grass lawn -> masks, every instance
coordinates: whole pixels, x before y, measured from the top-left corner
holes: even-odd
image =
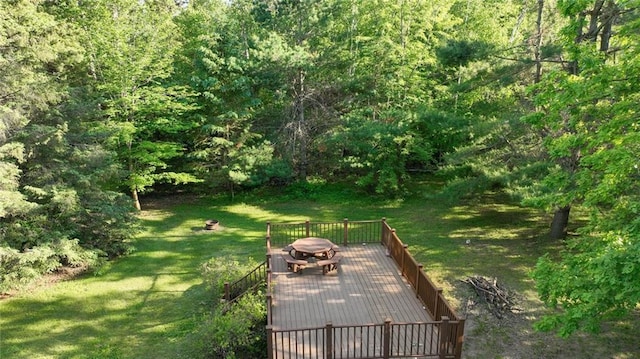
[[[536,298],[533,282],[527,277],[539,254],[556,250],[559,244],[542,240],[547,229],[548,218],[535,211],[517,206],[496,195],[489,195],[452,205],[429,195],[433,184],[425,182],[419,192],[409,200],[383,202],[355,195],[344,189],[310,191],[303,200],[265,194],[236,199],[178,197],[149,201],[141,215],[144,230],[135,240],[135,253],[110,264],[98,272],[67,281],[39,287],[0,302],[0,358],[174,358],[180,356],[180,340],[193,330],[214,299],[208,297],[200,275],[200,265],[211,257],[228,255],[249,256],[261,261],[264,255],[265,222],[358,220],[386,218],[432,278],[443,288],[453,304],[468,317],[464,358],[625,358],[640,357],[640,350],[636,334],[640,328],[637,319],[610,323],[600,335],[579,334],[567,340],[531,330],[531,323],[545,311]],[[500,282],[519,293],[523,311],[503,319],[495,319],[479,305],[469,306],[473,294],[460,280],[475,274],[499,278]],[[201,230],[206,219],[219,219],[222,229],[214,232]]]

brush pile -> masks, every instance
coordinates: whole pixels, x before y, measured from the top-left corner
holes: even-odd
[[[497,278],[490,279],[479,276],[474,276],[462,281],[468,284],[473,288],[476,293],[488,306],[489,311],[498,318],[502,318],[504,314],[520,310],[515,307],[515,294],[508,291],[497,283]]]

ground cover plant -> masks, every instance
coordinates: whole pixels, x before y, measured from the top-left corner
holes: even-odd
[[[428,179],[416,185],[413,195],[405,200],[384,200],[354,194],[350,188],[317,184],[300,185],[285,193],[265,191],[237,195],[233,198],[172,196],[143,202],[144,211],[140,215],[143,229],[132,244],[136,248],[133,253],[82,277],[36,288],[0,301],[0,358],[162,358],[191,357],[198,351],[196,340],[206,341],[206,330],[218,297],[212,296],[201,274],[202,265],[212,258],[253,258],[260,262],[264,256],[265,222],[318,221],[360,220],[386,218],[438,285],[442,286],[449,299],[463,315],[467,315],[466,340],[463,354],[464,358],[632,358],[640,355],[637,343],[638,317],[607,323],[599,335],[579,333],[568,339],[561,339],[552,334],[535,332],[532,328],[534,321],[548,311],[538,299],[530,273],[540,255],[558,250],[562,243],[545,239],[547,219],[537,211],[520,207],[499,194],[491,193],[457,202],[447,201],[435,194],[441,184]],[[493,277],[518,294],[520,310],[499,319],[491,315],[462,280],[471,274]],[[220,221],[220,231],[203,231],[204,221],[215,218]]]

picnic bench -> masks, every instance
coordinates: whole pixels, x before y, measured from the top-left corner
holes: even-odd
[[[287,263],[287,268],[295,273],[308,266],[308,260],[316,264],[312,266],[322,267],[324,274],[336,269],[342,256],[337,253],[341,248],[327,239],[314,237],[308,237],[299,239],[281,249],[287,253],[282,256]]]
[[[337,270],[339,262],[342,258],[342,255],[337,253],[332,256],[332,257],[327,259],[319,260],[316,262],[318,266],[322,266],[323,270],[323,275],[333,270]]]
[[[299,271],[305,267],[308,263],[307,261],[301,259],[297,259],[293,257],[289,254],[288,253],[282,255],[283,259],[287,262],[287,268],[295,273],[299,272]]]

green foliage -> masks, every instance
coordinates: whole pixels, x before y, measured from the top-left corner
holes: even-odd
[[[54,126],[44,123],[58,121],[59,118],[52,117],[43,119],[36,118],[19,134],[31,156],[22,166],[25,174],[22,178],[24,186],[22,190],[26,198],[37,206],[22,215],[15,214],[4,219],[6,230],[1,240],[14,248],[21,249],[48,243],[65,238],[77,238],[85,248],[94,249],[110,257],[115,257],[129,251],[126,241],[134,236],[136,219],[133,215],[131,201],[121,194],[108,189],[115,178],[121,177],[113,154],[94,144],[88,145],[91,137],[86,138],[72,133],[66,124]]]
[[[220,301],[211,313],[207,313],[200,319],[200,323],[183,341],[179,346],[180,357],[218,358],[239,359],[266,358],[266,335],[265,331],[266,319],[265,295],[261,292],[245,294],[237,301],[230,305]],[[202,273],[210,295],[214,298],[222,298],[225,282],[231,283],[237,280],[256,267],[257,263],[250,257],[248,261],[243,258],[242,264],[238,259],[230,258],[213,258],[202,265]]]
[[[256,85],[270,75],[256,72],[265,70],[263,57],[267,57],[278,48],[262,44],[267,41],[260,38],[258,34],[247,34],[247,28],[252,26],[251,21],[243,11],[241,2],[228,9],[230,13],[221,10],[227,7],[217,2],[196,3],[176,19],[185,44],[175,65],[182,73],[176,74],[176,78],[198,94],[194,99],[198,106],[191,114],[197,121],[197,128],[193,133],[193,147],[189,157],[198,175],[206,180],[208,186],[221,189],[237,186],[255,186],[268,182],[271,176],[278,177],[283,167],[273,159],[273,146],[253,129],[254,114],[261,104]],[[235,13],[239,17],[229,16]]]
[[[258,146],[242,147],[238,149],[234,149],[229,155],[231,163],[227,166],[228,170],[228,176],[232,183],[239,185],[250,187],[262,185],[269,183],[287,183],[291,177],[291,170],[286,163],[282,161],[274,160],[273,156],[274,148],[270,143],[264,142]]]
[[[70,18],[81,30],[80,39],[89,52],[86,65],[90,75],[82,79],[85,100],[96,104],[87,120],[95,134],[99,135],[107,149],[116,152],[127,179],[123,183],[137,199],[137,193],[150,189],[155,182],[179,184],[198,181],[195,176],[172,168],[172,161],[183,154],[187,141],[182,138],[183,134],[195,127],[188,115],[194,108],[191,100],[192,92],[184,86],[178,86],[166,82],[172,72],[173,57],[178,44],[176,27],[173,19],[176,9],[175,2],[158,0],[135,3],[124,1],[96,1],[90,7],[78,5],[74,8],[79,14]]]
[[[466,66],[471,62],[486,58],[490,52],[492,50],[488,44],[480,41],[458,40],[449,40],[446,45],[437,50],[437,54],[440,62],[445,66],[453,67],[460,66]]]
[[[3,249],[2,272],[2,291],[24,285],[62,266],[91,266],[103,255],[116,256],[129,250],[125,241],[131,238],[134,220],[130,212],[131,204],[117,199],[120,195],[109,191],[119,176],[112,154],[108,153],[89,136],[80,121],[84,116],[70,113],[69,85],[76,80],[78,66],[86,59],[84,50],[80,44],[78,28],[61,14],[71,14],[73,6],[66,13],[54,3],[37,1],[0,2],[0,31],[3,35],[0,46],[0,62],[3,69],[0,75],[0,178],[0,245]]]
[[[368,117],[366,112],[358,114],[354,112],[346,119],[344,127],[334,133],[327,141],[326,147],[342,153],[339,165],[338,171],[354,177],[356,185],[375,193],[399,194],[404,191],[403,183],[408,177],[407,169],[409,164],[425,165],[432,160],[432,150],[426,140],[414,132],[411,127],[415,120],[402,111],[387,111],[383,120],[373,121]]]
[[[236,359],[258,359],[267,357],[266,348],[266,334],[265,330],[266,318],[265,298],[263,293],[245,295],[237,302],[228,308],[222,306],[218,307],[211,313],[202,318],[202,323],[180,343],[179,356],[185,358],[213,358]]]
[[[24,146],[19,143],[8,143],[0,146],[0,182],[0,218],[15,215],[23,215],[34,208],[36,204],[27,201],[25,195],[19,191],[19,182],[22,172],[17,164],[24,161]]]
[[[566,337],[580,329],[599,333],[601,322],[612,318],[617,319],[635,309],[640,300],[640,243],[635,236],[620,231],[612,232],[596,237],[583,236],[569,241],[567,248],[562,254],[560,262],[547,255],[541,258],[533,274],[539,294],[548,306],[563,309],[546,316],[536,324],[536,328],[542,330],[555,330],[560,335]]]
[[[76,267],[80,266],[85,267],[94,266],[99,263],[98,257],[94,251],[87,250],[81,247],[78,240],[61,239],[48,244],[39,245],[22,252],[12,248],[4,246],[0,246],[0,293],[4,293],[15,289],[20,289],[38,279],[44,274],[51,273],[63,265]]]
[[[596,331],[602,319],[629,313],[640,301],[637,263],[640,233],[638,222],[638,210],[640,203],[637,159],[640,155],[638,143],[640,136],[636,112],[632,109],[640,98],[640,88],[637,83],[629,84],[626,79],[637,75],[640,58],[637,46],[631,44],[627,29],[637,26],[626,17],[621,17],[619,21],[614,21],[630,3],[624,1],[605,3],[607,11],[589,9],[589,2],[565,2],[561,4],[565,15],[572,17],[566,33],[574,33],[565,39],[566,49],[572,61],[572,72],[552,71],[535,89],[540,111],[527,119],[537,128],[548,133],[544,145],[549,157],[556,164],[537,185],[537,195],[531,199],[541,206],[582,204],[589,214],[589,221],[580,231],[581,237],[569,241],[566,252],[559,259],[549,257],[541,259],[534,274],[541,296],[549,306],[561,306],[562,311],[545,317],[539,324],[539,329],[558,330],[559,334],[566,336],[580,329]],[[614,33],[586,33],[576,38],[575,31],[586,26],[580,13],[589,14],[591,22],[614,27]],[[620,46],[615,57],[607,56],[608,44]],[[591,40],[599,35],[603,40],[598,47]],[[637,7],[629,11],[637,13]]]
[[[224,283],[232,283],[240,279],[249,271],[254,269],[259,264],[252,258],[243,258],[241,263],[240,259],[231,256],[230,258],[213,258],[202,264],[201,270],[205,283],[211,291],[214,298],[222,298],[224,294]]]
[[[67,74],[66,69],[76,63],[81,52],[69,26],[40,9],[40,1],[0,2],[0,81],[0,220],[15,215],[23,215],[34,208],[35,204],[28,201],[20,189],[23,172],[20,166],[27,160],[28,154],[24,152],[25,145],[14,138],[16,133],[29,123],[33,115],[46,110],[51,106],[59,102],[64,93],[64,83],[60,81]]]

